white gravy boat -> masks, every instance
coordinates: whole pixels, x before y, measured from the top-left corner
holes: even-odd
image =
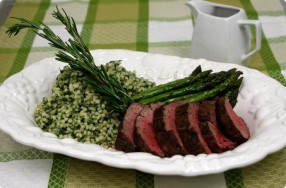
[[[191,47],[191,54],[192,58],[202,58],[213,61],[241,64],[246,66],[248,63],[247,59],[261,49],[261,34],[262,30],[260,21],[256,20],[248,20],[244,10],[240,8],[208,2],[200,0],[191,0],[186,3],[191,9],[195,21]],[[255,26],[256,40],[256,44],[252,49],[251,44],[251,38],[250,25]]]

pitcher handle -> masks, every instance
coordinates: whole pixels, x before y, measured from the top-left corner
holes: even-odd
[[[255,26],[256,34],[256,41],[255,48],[248,53],[243,55],[242,57],[242,61],[246,60],[248,58],[254,54],[255,53],[259,51],[261,47],[262,28],[261,23],[260,21],[256,20],[240,20],[238,23],[238,24],[243,25],[253,25]]]

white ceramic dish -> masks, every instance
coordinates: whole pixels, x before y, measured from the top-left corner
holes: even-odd
[[[286,144],[286,106],[286,88],[275,80],[255,70],[232,64],[227,64],[211,62],[204,60],[195,60],[184,58],[154,54],[122,50],[97,50],[92,52],[97,63],[105,63],[111,60],[123,60],[122,65],[130,70],[136,70],[140,76],[143,76],[157,82],[158,84],[186,76],[196,67],[201,63],[203,70],[212,69],[215,71],[226,70],[235,67],[243,71],[244,80],[235,110],[239,115],[243,117],[250,129],[251,137],[248,141],[231,151],[228,151],[221,154],[213,154],[207,155],[203,154],[196,156],[189,155],[184,157],[180,156],[174,156],[171,158],[162,158],[146,153],[125,153],[109,149],[105,149],[95,144],[85,144],[79,143],[71,139],[59,139],[54,135],[50,133],[44,132],[36,126],[33,117],[33,111],[42,98],[50,94],[52,85],[64,64],[58,62],[52,58],[43,60],[28,67],[19,73],[12,76],[6,80],[0,88],[0,129],[7,133],[20,143],[26,145],[50,152],[60,153],[80,159],[94,161],[114,167],[135,169],[153,174],[191,176],[202,175],[223,172],[229,169],[246,166],[254,163],[262,159],[267,155],[283,148]]]

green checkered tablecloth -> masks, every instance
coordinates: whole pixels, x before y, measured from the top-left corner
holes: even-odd
[[[58,154],[50,153],[18,144],[7,135],[0,131],[0,188],[20,188],[64,187],[144,187],[169,188],[174,187],[178,188],[189,187],[225,187],[234,188],[238,187],[251,188],[266,187],[281,188],[286,186],[286,148],[268,156],[260,162],[243,168],[231,170],[224,173],[197,177],[161,176],[144,173],[134,170],[112,168],[98,163],[85,161]],[[48,25],[60,36],[65,37],[64,27],[54,20],[51,15],[56,6],[62,8],[75,19],[82,37],[90,49],[126,49],[186,57],[190,57],[190,49],[193,27],[190,9],[185,5],[187,0],[78,0],[17,0],[9,16],[21,17],[36,21],[41,21]],[[211,1],[244,8],[249,19],[259,19],[262,23],[263,30],[262,47],[260,52],[251,57],[249,67],[260,71],[276,79],[285,85],[286,65],[286,18],[279,0],[213,0]],[[0,28],[0,83],[10,76],[20,71],[26,67],[44,58],[53,57],[55,50],[49,46],[47,42],[30,31],[21,32],[17,37],[9,38],[5,33],[7,27],[17,22],[9,17]]]

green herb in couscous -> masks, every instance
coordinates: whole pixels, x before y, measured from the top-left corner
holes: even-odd
[[[58,76],[56,81],[52,89],[52,94],[48,97],[44,98],[35,110],[34,115],[37,125],[44,130],[55,134],[60,138],[73,138],[80,142],[87,143],[95,143],[107,147],[113,147],[117,135],[118,127],[120,123],[120,118],[118,113],[110,113],[107,108],[106,103],[101,96],[94,92],[91,86],[90,86],[83,81],[85,77],[80,71],[76,71],[67,66],[66,66]],[[113,61],[104,65],[108,75],[114,76],[122,85],[124,89],[126,89],[129,95],[135,95],[155,85],[154,83],[141,78],[136,77],[135,72],[128,71],[120,65],[120,61]]]

